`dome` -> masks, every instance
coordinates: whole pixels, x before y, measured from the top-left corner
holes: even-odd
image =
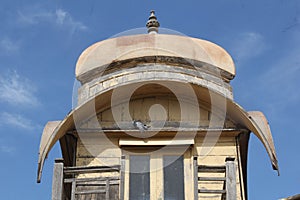
[[[124,36],[101,41],[96,43],[84,50],[77,61],[75,74],[77,79],[83,83],[86,82],[85,79],[89,79],[93,76],[99,76],[99,73],[105,71],[107,67],[113,65],[116,67],[115,63],[120,63],[129,62],[138,58],[145,58],[142,62],[158,62],[162,63],[174,61],[174,63],[178,63],[180,60],[196,67],[203,67],[213,70],[218,69],[219,73],[221,73],[222,77],[229,81],[235,77],[235,68],[234,63],[230,55],[221,47],[209,41],[184,36],[161,34],[141,34],[139,35]]]

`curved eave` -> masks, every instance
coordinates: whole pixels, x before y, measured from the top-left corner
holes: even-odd
[[[256,135],[263,144],[270,158],[273,169],[278,171],[278,175],[279,173],[278,161],[277,158],[275,148],[270,128],[267,120],[263,113],[259,111],[254,111],[246,112],[241,106],[234,102],[229,100],[227,104],[227,111],[229,116],[241,125],[245,127]]]
[[[47,158],[48,154],[54,145],[60,138],[66,134],[66,132],[72,128],[74,124],[73,119],[73,111],[66,116],[64,120],[60,121],[56,121],[55,126],[52,126],[52,128],[47,130],[46,127],[48,126],[49,122],[46,125],[44,129],[42,137],[40,143],[39,155],[38,162],[38,169],[37,182],[39,183],[41,180],[42,169],[44,164],[45,159]]]
[[[51,137],[52,134],[56,128],[61,122],[62,121],[48,121],[43,130],[42,136],[41,139],[40,146],[39,148],[40,152],[47,146],[47,142]]]
[[[256,111],[247,113],[243,108],[236,103],[230,99],[226,99],[227,101],[227,116],[233,120],[240,125],[246,128],[253,133],[258,137],[265,147],[271,161],[273,168],[278,171],[278,165],[277,158],[273,141],[270,129],[267,121],[264,115],[260,112]],[[60,122],[55,129],[51,132],[48,131],[44,133],[48,136],[42,136],[41,144],[42,144],[39,152],[38,169],[38,174],[37,181],[40,182],[41,178],[42,170],[45,160],[49,152],[57,141],[67,133],[67,131],[75,129],[75,120],[80,121],[87,118],[93,112],[95,108],[95,104],[101,103],[102,98],[98,98],[101,96],[110,95],[106,93],[98,94],[95,98],[82,105],[71,112],[66,116],[64,120]]]

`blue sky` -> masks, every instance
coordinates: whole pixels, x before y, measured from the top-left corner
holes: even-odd
[[[266,152],[257,138],[252,135],[249,148],[248,180],[249,200],[269,200],[300,193],[300,147],[299,143],[300,101],[300,28],[300,0],[254,0],[250,1],[240,0],[182,1],[143,1],[139,0],[117,1],[98,1],[94,0],[74,1],[0,0],[0,135],[1,180],[0,187],[2,199],[50,199],[53,164],[53,159],[61,156],[58,145],[52,150],[45,165],[41,184],[36,184],[36,176],[39,140],[46,121],[62,119],[72,109],[72,92],[74,81],[74,71],[77,58],[84,49],[97,41],[106,39],[120,32],[135,28],[144,27],[151,9],[155,10],[162,27],[172,29],[193,37],[207,39],[224,47],[233,57],[236,63],[237,75],[233,82],[235,100],[247,110],[259,110],[264,112],[269,119],[277,151],[281,176],[277,175],[272,169]]]

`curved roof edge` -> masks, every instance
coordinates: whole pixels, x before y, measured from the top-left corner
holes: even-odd
[[[43,130],[43,131],[40,143],[39,152],[39,157],[40,159],[40,155],[47,146],[48,141],[51,140],[51,137],[53,133],[56,128],[61,122],[62,121],[49,121],[45,126]],[[39,173],[42,169],[40,168],[43,167],[39,165],[38,167],[38,171]],[[37,181],[40,182],[40,180]],[[40,176],[39,174],[38,176]]]
[[[236,103],[232,101],[227,104],[228,107],[228,111],[233,111],[228,115],[232,116],[236,116],[233,118],[240,124],[244,126],[256,135],[263,144],[270,158],[273,169],[278,171],[278,176],[279,174],[279,169],[277,157],[274,143],[270,128],[267,120],[263,113],[259,111],[254,111],[246,112],[241,106]]]
[[[77,78],[91,70],[104,66],[107,66],[113,62],[148,56],[161,56],[178,57],[200,61],[213,65],[229,73],[234,77],[235,75],[235,65],[229,53],[221,47],[211,42],[205,40],[184,36],[160,34],[144,34],[138,35],[125,36],[104,40],[96,43],[84,50],[78,59],[75,72]]]
[[[274,170],[279,171],[278,163],[274,145],[270,129],[267,121],[265,117],[261,112],[257,111],[247,112],[240,106],[232,100],[227,98],[227,115],[232,119],[255,134],[258,137],[265,147],[271,161]],[[43,135],[41,139],[41,143],[39,152],[38,167],[38,171],[37,182],[40,182],[42,173],[42,169],[46,158],[48,154],[56,142],[67,133],[68,130],[74,129],[75,125],[74,119],[80,118],[83,119],[89,115],[94,107],[95,103],[102,98],[95,98],[82,105],[71,112],[60,122],[48,122],[44,130]],[[103,95],[103,92],[97,96]]]

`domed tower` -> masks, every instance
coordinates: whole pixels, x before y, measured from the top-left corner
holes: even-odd
[[[117,37],[98,42],[84,50],[76,64],[76,78],[80,83],[77,106],[61,121],[47,122],[41,139],[38,166],[38,182],[40,182],[43,165],[48,153],[56,142],[60,142],[62,158],[55,161],[53,178],[52,199],[85,199],[164,200],[172,199],[177,200],[204,199],[247,199],[247,160],[248,142],[251,131],[257,136],[265,147],[274,169],[278,170],[276,154],[268,122],[263,114],[257,111],[247,112],[234,101],[230,81],[235,77],[235,67],[232,58],[223,48],[209,41],[179,35],[159,33],[159,24],[153,10],[147,23],[148,33]]]

